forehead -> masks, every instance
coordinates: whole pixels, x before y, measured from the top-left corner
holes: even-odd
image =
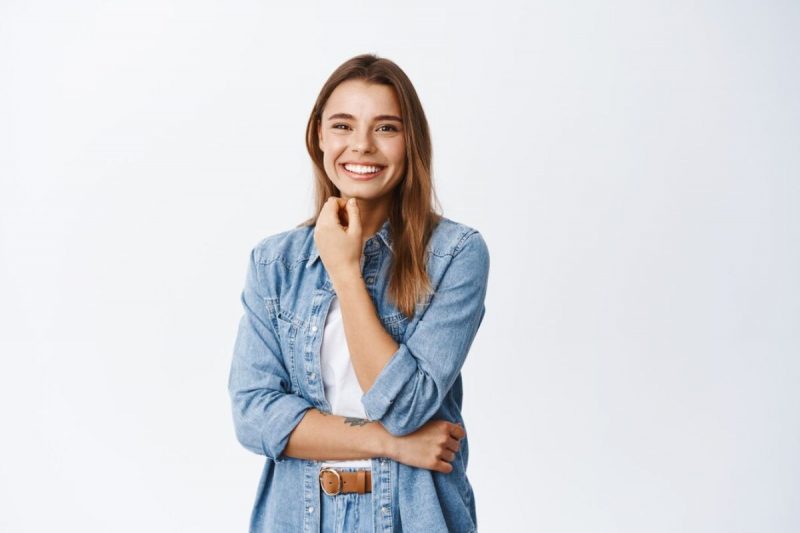
[[[385,114],[400,115],[399,103],[395,91],[392,86],[366,82],[362,80],[348,80],[339,84],[331,94],[325,106],[324,112],[325,116],[336,113],[348,113],[353,115],[357,118],[370,118],[374,115]]]

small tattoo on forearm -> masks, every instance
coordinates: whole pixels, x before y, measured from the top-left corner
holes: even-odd
[[[360,418],[350,417],[346,417],[344,421],[344,422],[349,424],[352,426],[362,426],[372,421],[369,420]]]

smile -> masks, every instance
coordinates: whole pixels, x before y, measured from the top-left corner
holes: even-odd
[[[350,177],[363,180],[375,177],[382,173],[385,167],[370,165],[342,164],[341,166]]]

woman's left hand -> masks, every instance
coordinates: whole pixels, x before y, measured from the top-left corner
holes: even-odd
[[[315,242],[322,261],[331,278],[347,275],[353,272],[360,276],[360,263],[363,245],[361,224],[359,211],[356,198],[352,198],[348,201],[338,197],[330,197],[324,205],[317,219],[314,235]]]

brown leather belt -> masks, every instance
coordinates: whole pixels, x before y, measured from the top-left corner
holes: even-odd
[[[319,477],[321,488],[327,494],[333,496],[342,493],[354,493],[363,494],[371,491],[372,487],[371,474],[371,470],[343,471],[330,468],[325,468],[320,470]]]

